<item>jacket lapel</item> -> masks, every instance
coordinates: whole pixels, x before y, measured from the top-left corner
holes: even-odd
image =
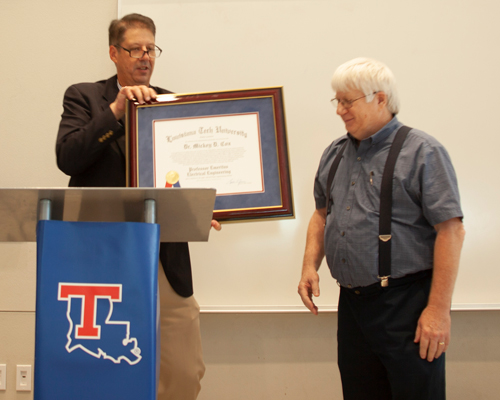
[[[106,81],[106,84],[103,97],[105,101],[103,105],[103,110],[111,104],[115,99],[119,91],[117,83],[117,74]],[[122,136],[116,140],[112,145],[116,144],[116,149],[121,153],[124,158],[126,157],[126,151],[125,136]],[[121,118],[120,122],[125,130],[125,118]]]

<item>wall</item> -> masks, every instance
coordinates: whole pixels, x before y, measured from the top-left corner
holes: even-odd
[[[90,0],[85,2],[48,0],[42,0],[0,1],[0,35],[2,42],[3,55],[0,70],[3,94],[0,98],[0,171],[0,187],[36,187],[67,186],[68,178],[58,170],[55,161],[55,140],[62,108],[62,96],[69,85],[78,81],[94,81],[113,75],[113,66],[107,58],[107,28],[110,20],[116,17],[117,1]],[[17,365],[34,364],[35,289],[36,275],[36,249],[34,243],[0,243],[0,364],[7,364],[7,391],[0,391],[0,400],[20,400],[33,398],[33,392],[16,392],[15,374]]]
[[[392,69],[398,82],[401,101],[400,121],[423,130],[436,137],[448,149],[457,172],[467,232],[460,271],[453,300],[456,309],[500,309],[500,293],[497,289],[500,273],[495,248],[500,239],[500,213],[494,212],[500,192],[496,184],[497,172],[492,165],[500,140],[495,119],[486,117],[496,115],[499,104],[500,82],[497,78],[497,65],[500,61],[498,42],[500,27],[496,20],[500,7],[497,1],[459,2],[452,0],[423,0],[413,4],[396,0],[365,1],[311,0],[276,0],[256,1],[234,0],[120,0],[122,14],[137,11],[154,16],[158,27],[156,41],[166,54],[157,60],[153,82],[176,92],[212,91],[283,85],[296,215],[296,220],[236,224],[211,237],[210,244],[193,244],[191,248],[195,271],[197,298],[204,309],[300,309],[302,305],[294,290],[302,258],[308,221],[314,209],[312,190],[313,180],[322,152],[331,141],[345,133],[345,128],[329,101],[334,96],[329,84],[334,68],[358,55],[381,59]],[[318,301],[320,307],[331,309],[336,305],[337,289],[324,264],[321,271],[322,295]],[[480,139],[487,134],[487,144]]]
[[[202,384],[201,400],[262,400],[291,399],[342,400],[340,378],[336,364],[336,333],[337,324],[336,313],[328,313],[317,316],[306,314],[202,314],[202,335],[207,372]],[[500,384],[498,377],[500,370],[500,347],[497,343],[500,330],[500,311],[467,312],[452,312],[452,339],[447,355],[447,398],[454,400],[494,400],[499,398]]]
[[[68,180],[55,166],[54,146],[64,90],[73,82],[94,81],[112,75],[113,67],[107,56],[106,32],[109,21],[117,15],[116,0],[58,1],[21,0],[0,3],[0,34],[5,55],[1,64],[2,92],[0,99],[0,170],[0,187],[36,187],[65,186]],[[315,317],[308,314],[202,314],[202,333],[207,369],[200,400],[264,399],[341,399],[341,393],[336,365],[336,313],[328,313]],[[494,155],[495,125],[489,126],[498,104],[495,98],[485,102],[483,91],[498,93],[498,78],[490,72],[497,64],[498,50],[489,48],[486,43],[498,35],[469,43],[463,57],[480,57],[482,66],[490,58],[487,71],[481,74],[493,77],[490,85],[476,85],[485,77],[472,75],[459,81],[456,91],[445,93],[422,82],[423,90],[406,81],[403,86],[406,107],[424,112],[464,103],[478,124],[466,124],[471,144],[464,142],[463,134],[450,152],[458,157],[475,145],[485,152],[479,165],[486,166],[481,180],[465,168],[459,171],[463,184],[472,188],[466,198],[471,220],[495,220],[494,207],[483,207],[484,201],[494,201],[479,191],[482,186],[489,187],[495,182]],[[15,364],[34,364],[35,248],[33,244],[0,244],[0,364],[8,364],[8,390],[0,393],[0,400],[31,399],[33,393],[16,393],[14,377]],[[500,311],[475,312],[453,312],[453,339],[448,354],[448,392],[451,399],[496,399],[500,390],[500,347],[497,342],[500,329]],[[290,107],[297,102],[296,95],[308,98],[320,91],[326,105],[319,110],[304,107],[302,114],[293,113],[288,119],[292,158],[298,162],[293,171],[296,202],[301,205],[294,227],[281,223],[226,225],[220,237],[213,233],[211,240],[218,244],[231,236],[241,237],[241,244],[232,250],[244,258],[256,250],[244,245],[249,225],[257,227],[252,235],[278,236],[286,230],[293,229],[297,238],[296,247],[301,248],[309,211],[312,205],[309,187],[316,165],[306,166],[300,161],[302,137],[313,133],[302,127],[302,118],[314,119],[330,113],[328,79],[335,65],[330,62],[321,76],[310,76],[308,66],[323,61],[311,59],[301,65],[304,73],[298,77],[313,79],[317,83],[304,85],[303,92],[290,93]],[[211,262],[195,263],[195,286],[200,287],[205,279],[212,279],[210,269],[215,265],[222,265],[225,274],[237,276],[240,260],[219,251],[205,258]],[[468,246],[475,248],[464,261],[475,273],[485,266],[494,266],[497,260],[483,258],[480,253],[484,245],[480,243],[482,235],[490,241],[496,227],[468,233]],[[289,266],[289,276],[250,276],[248,290],[259,291],[263,279],[286,280],[291,292],[295,292],[300,272],[300,259]],[[318,153],[331,138],[331,131],[339,128],[332,114],[314,137],[322,136],[318,144],[307,136],[312,148],[303,150]],[[205,71],[204,64],[188,64],[175,73],[176,82],[181,73],[194,78]],[[352,35],[357,25],[337,27],[332,23],[326,30],[333,36]],[[335,301],[334,295],[326,295],[335,285],[323,269],[323,290],[326,304]],[[433,70],[432,65],[421,63],[425,77],[444,72]],[[196,245],[200,255],[211,248],[209,243]],[[486,285],[497,285],[486,275],[477,273]],[[189,48],[177,50],[175,57],[191,54]],[[185,89],[169,81],[164,85],[178,91]],[[269,303],[279,304],[280,299],[269,292]],[[295,178],[302,166],[308,170],[301,179]],[[488,140],[483,140],[471,132],[488,133]],[[448,121],[440,121],[436,110],[435,124],[445,126]],[[280,83],[274,76],[262,84]],[[176,32],[169,44],[183,33]],[[484,2],[488,7],[499,7],[490,2]],[[303,59],[297,48],[297,59]],[[470,114],[462,108],[459,114]],[[216,89],[219,85],[214,81],[212,89]],[[454,122],[454,130],[461,122]]]

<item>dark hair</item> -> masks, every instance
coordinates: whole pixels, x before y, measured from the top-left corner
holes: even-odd
[[[134,14],[129,14],[121,18],[120,20],[116,19],[111,22],[109,28],[109,45],[119,45],[123,41],[123,37],[127,29],[132,28],[145,28],[149,30],[153,33],[154,37],[156,33],[156,28],[154,23],[152,19],[137,13],[132,13]]]

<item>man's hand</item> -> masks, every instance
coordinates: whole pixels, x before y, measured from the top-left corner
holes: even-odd
[[[420,356],[422,359],[426,359],[430,362],[438,358],[447,350],[450,341],[451,319],[449,310],[443,312],[432,306],[427,306],[422,313],[419,319],[417,326],[415,338],[415,343],[420,343]]]
[[[212,220],[211,223],[211,228],[214,228],[216,231],[220,231],[221,229],[222,228],[220,223],[216,220]]]
[[[434,264],[431,288],[427,307],[423,311],[418,321],[414,343],[420,343],[420,357],[430,362],[439,357],[447,350],[450,342],[451,318],[450,312],[452,295],[458,269],[460,255],[465,233],[462,222],[460,218],[454,218],[435,225],[437,233],[434,251]]]
[[[319,297],[320,293],[319,284],[319,276],[317,271],[313,268],[303,271],[301,279],[298,286],[298,292],[304,304],[314,315],[318,315],[318,307],[314,303],[312,296]]]
[[[318,308],[314,303],[312,296],[318,297],[320,295],[319,284],[319,276],[317,272],[324,256],[324,245],[323,240],[326,215],[326,208],[315,210],[309,223],[306,242],[306,248],[304,256],[301,279],[298,288],[298,292],[304,305],[314,314],[318,316]]]
[[[117,96],[114,102],[110,104],[110,107],[117,120],[120,120],[125,114],[126,104],[126,100],[135,100],[141,104],[144,104],[156,98],[157,95],[155,91],[147,86],[142,85],[140,86],[126,86],[122,87]]]

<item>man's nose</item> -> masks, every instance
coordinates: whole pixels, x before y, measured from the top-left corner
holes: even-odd
[[[341,116],[342,115],[343,115],[347,112],[347,108],[346,108],[342,105],[343,104],[339,102],[337,106],[337,108],[336,113]]]
[[[149,55],[149,54],[148,50],[144,50],[143,48],[143,54],[141,58],[139,59],[142,60],[147,60],[152,58]]]

